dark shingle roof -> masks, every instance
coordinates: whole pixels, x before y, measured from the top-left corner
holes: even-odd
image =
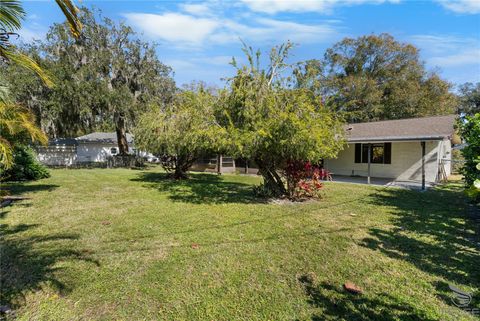
[[[93,133],[75,138],[78,142],[96,142],[111,143],[116,144],[117,142],[117,136],[115,132],[107,132],[109,133],[101,132],[95,132]],[[126,134],[127,142],[132,144],[133,140],[133,135],[132,135],[128,133]]]
[[[349,142],[387,141],[431,140],[442,140],[449,137],[454,133],[455,115],[449,115],[445,116],[438,116],[418,118],[372,122],[350,124],[346,126],[346,137]]]
[[[78,145],[78,142],[73,138],[56,138],[58,139],[49,140],[48,146],[74,146]]]

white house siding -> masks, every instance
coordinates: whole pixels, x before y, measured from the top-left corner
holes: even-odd
[[[111,144],[103,142],[102,143],[90,142],[84,143],[86,142],[79,142],[77,149],[77,162],[106,162],[109,156],[116,155],[111,153],[111,148],[116,148],[118,154],[118,145],[115,143],[111,143]],[[130,143],[129,148],[129,153],[134,153],[134,148]]]
[[[450,140],[445,140],[441,142],[441,147],[439,155],[439,162],[441,162],[444,166],[447,177],[451,175],[452,149],[452,144]]]
[[[37,155],[37,159],[43,164],[50,166],[70,166],[76,163],[77,154],[74,146],[49,146],[47,147],[39,147],[36,149]]]
[[[421,181],[421,159],[422,153],[421,144],[418,140],[414,142],[392,142],[391,164],[371,164],[371,177],[390,178],[400,180],[406,180]],[[335,175],[350,175],[367,176],[368,172],[368,164],[364,163],[355,163],[355,144],[353,143],[346,146],[344,150],[340,152],[337,158],[325,160],[325,167]],[[426,179],[427,182],[436,182],[438,170],[438,165],[441,159],[445,159],[449,160],[451,156],[451,145],[449,140],[442,141],[426,141],[425,169]],[[450,160],[444,162],[447,175],[450,175]]]
[[[110,149],[118,146],[115,144],[97,143],[80,143],[77,147],[77,162],[107,162],[107,157],[112,155]]]

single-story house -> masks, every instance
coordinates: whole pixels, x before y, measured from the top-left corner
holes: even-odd
[[[75,138],[78,143],[77,150],[77,162],[106,162],[108,157],[116,155],[119,153],[117,136],[115,132],[95,132],[93,133]],[[135,150],[133,146],[133,135],[127,133],[126,136],[129,149],[129,153],[134,154]]]
[[[71,166],[77,163],[77,150],[78,142],[73,138],[69,138],[65,139],[56,139],[50,140],[47,146],[36,146],[37,157],[39,161],[43,164],[50,166]]]
[[[118,154],[118,150],[117,137],[115,132],[96,132],[75,138],[61,139],[50,140],[47,147],[37,147],[37,157],[41,163],[51,166],[70,166],[85,163],[106,163],[108,157]],[[133,135],[127,133],[126,135],[129,148],[129,153],[134,154],[135,150],[133,143]]]
[[[338,155],[336,159],[325,159],[324,167],[335,175],[355,176],[374,177],[391,179],[397,181],[421,181],[423,189],[425,183],[434,183],[449,176],[451,171],[452,139],[454,133],[455,115],[449,115],[409,119],[393,120],[350,124],[346,126],[346,132],[347,146]]]

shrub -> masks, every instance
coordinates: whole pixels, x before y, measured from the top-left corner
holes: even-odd
[[[321,171],[319,167],[313,165],[308,161],[288,161],[284,173],[284,177],[286,178],[287,182],[288,195],[294,199],[310,197],[320,197],[320,191],[323,187],[321,180]]]
[[[473,183],[473,184],[466,189],[466,192],[468,196],[474,200],[479,201],[480,201],[480,178],[477,178]],[[480,176],[480,157],[478,157],[476,161],[477,161],[476,170],[477,168],[477,176]]]
[[[473,116],[467,116],[464,120],[460,122],[460,133],[467,146],[462,149],[462,153],[465,159],[465,164],[462,171],[463,176],[464,174],[467,191],[475,191],[475,181],[478,186],[478,180],[480,180],[480,171],[477,166],[478,166],[480,159],[480,113],[478,113]],[[479,193],[469,193],[473,198],[478,200],[480,198]]]
[[[48,170],[41,164],[37,160],[34,152],[31,148],[24,146],[16,146],[14,151],[13,164],[12,168],[6,169],[0,169],[0,181],[13,181],[32,180],[36,180],[50,177]]]

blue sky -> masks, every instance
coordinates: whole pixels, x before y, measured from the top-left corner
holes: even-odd
[[[77,4],[102,9],[103,15],[112,19],[124,21],[135,29],[143,39],[158,43],[157,52],[160,60],[173,68],[178,86],[196,80],[203,80],[210,84],[222,84],[221,78],[232,75],[234,69],[228,64],[232,56],[242,59],[239,37],[253,47],[266,50],[289,39],[298,45],[293,52],[295,61],[322,57],[326,48],[345,37],[355,37],[366,34],[388,32],[401,41],[415,44],[421,51],[421,56],[429,70],[438,70],[442,77],[455,84],[480,81],[480,0],[421,1],[405,0],[296,0],[182,1],[117,1],[111,0],[99,1],[77,0]],[[36,38],[43,38],[51,23],[63,21],[63,17],[53,1],[24,1],[27,17],[20,35],[26,41]]]

